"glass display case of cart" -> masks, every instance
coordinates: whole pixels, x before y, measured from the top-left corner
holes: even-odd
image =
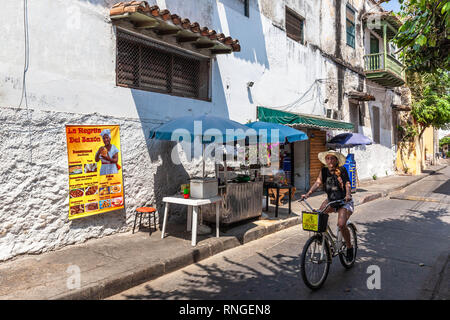
[[[225,164],[219,164],[217,169],[218,173],[217,176],[219,180],[219,187],[224,186],[228,183],[234,182],[235,183],[243,183],[253,181],[259,181],[262,179],[260,173],[259,173],[261,165],[248,165],[240,164],[242,165],[232,163],[231,165],[227,163],[225,171]]]
[[[247,219],[255,218],[261,216],[262,208],[263,184],[260,172],[260,165],[250,163],[247,149],[244,154],[241,149],[236,151],[229,149],[230,153],[233,152],[233,155],[229,154],[216,164],[216,176],[219,181],[218,191],[222,199],[222,204],[220,207],[220,223],[225,225],[230,224]],[[208,209],[202,208],[203,221],[207,221],[214,222],[216,218],[215,213],[215,208]]]
[[[262,168],[261,171],[261,175],[264,182],[265,183],[274,183],[282,185],[288,185],[290,182],[290,172],[287,172],[283,170],[278,169],[266,168]]]
[[[223,156],[223,161],[217,165],[216,170],[217,176],[219,179],[219,185],[223,186],[227,183],[233,182],[238,183],[261,181],[260,172],[261,165],[255,163],[257,158],[257,151],[256,146],[241,146],[237,145],[233,151],[234,155],[229,154]]]
[[[292,172],[291,161],[291,150],[288,144],[279,144],[279,160],[272,163],[268,160],[266,164],[262,167],[260,172],[264,182],[271,183],[276,183],[282,185],[287,185],[291,184],[291,176]],[[268,149],[270,153],[271,149],[270,145]]]

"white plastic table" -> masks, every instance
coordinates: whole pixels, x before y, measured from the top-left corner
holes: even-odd
[[[222,196],[216,196],[211,198],[201,199],[194,198],[184,199],[183,195],[174,195],[176,196],[164,197],[162,201],[166,203],[165,206],[162,231],[161,238],[164,238],[168,214],[169,212],[169,204],[172,203],[186,205],[188,206],[187,229],[188,231],[191,230],[191,224],[192,226],[192,238],[191,242],[192,246],[196,245],[197,232],[198,216],[198,207],[203,205],[215,203],[216,209],[216,237],[219,237],[219,205],[222,200]],[[193,212],[192,223],[191,220],[191,212]]]

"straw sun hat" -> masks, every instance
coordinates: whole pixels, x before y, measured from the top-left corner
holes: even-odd
[[[328,151],[321,152],[318,154],[318,158],[324,165],[328,165],[327,164],[325,159],[327,155],[331,155],[335,156],[338,160],[338,164],[339,166],[343,166],[345,164],[346,160],[345,156],[341,153],[336,151],[330,150]]]

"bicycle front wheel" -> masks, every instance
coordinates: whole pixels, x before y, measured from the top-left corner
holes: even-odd
[[[310,289],[315,290],[319,289],[325,281],[328,275],[331,259],[328,241],[322,241],[323,237],[320,235],[316,235],[307,240],[303,250],[301,260],[301,274],[304,282]]]

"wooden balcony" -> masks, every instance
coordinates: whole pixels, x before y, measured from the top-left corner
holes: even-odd
[[[403,85],[405,82],[404,67],[398,60],[391,56],[382,52],[383,53],[369,54],[364,56],[364,71],[366,75],[367,79],[371,80],[383,86],[388,87],[397,87]]]

